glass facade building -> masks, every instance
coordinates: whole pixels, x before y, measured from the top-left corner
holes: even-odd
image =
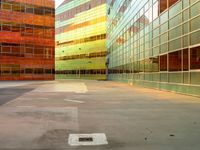
[[[99,79],[106,79],[106,64],[105,66],[106,58],[106,0],[65,0],[56,10],[56,78],[60,79],[71,78],[76,78]]]
[[[132,84],[153,88],[172,91],[194,95],[200,95],[200,0],[107,0],[107,14],[108,18],[107,29],[107,52],[108,50],[107,62],[109,70],[109,74],[108,78],[111,80],[126,82]]]
[[[54,23],[55,21],[55,17],[54,0],[0,0],[0,80],[54,80],[55,57],[54,59],[55,54],[54,50],[55,46],[55,40],[54,36],[55,32],[55,27]]]

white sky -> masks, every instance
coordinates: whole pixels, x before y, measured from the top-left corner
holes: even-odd
[[[55,0],[55,6],[56,8],[65,0]]]

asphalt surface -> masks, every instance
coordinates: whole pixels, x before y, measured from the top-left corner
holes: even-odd
[[[0,150],[200,150],[200,98],[182,95],[127,85],[120,83],[105,81],[73,80],[61,80],[59,81],[40,81],[34,82],[30,81],[24,82],[0,82]],[[108,141],[108,145],[96,146],[70,146],[68,143],[69,134],[89,134],[92,133],[105,133]]]

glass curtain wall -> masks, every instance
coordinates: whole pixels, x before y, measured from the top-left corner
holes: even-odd
[[[200,17],[200,0],[120,0],[108,0],[107,5],[107,13],[108,17],[107,30],[107,47],[108,51],[107,62],[109,70],[109,79],[140,85],[142,86],[173,91],[195,95],[200,95]]]
[[[55,45],[54,36],[55,31],[54,28],[55,15],[54,4],[54,0],[0,0],[0,80],[50,80],[54,79],[54,70],[55,66],[54,59],[54,43]]]
[[[105,66],[107,52],[106,51],[106,4],[105,0],[65,0],[56,10],[56,76],[58,79],[73,78],[101,79],[106,79],[106,64]]]

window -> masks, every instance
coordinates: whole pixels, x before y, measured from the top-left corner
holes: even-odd
[[[33,14],[34,12],[34,7],[30,5],[26,5],[25,8],[26,6],[26,13],[29,13]]]
[[[33,54],[33,47],[26,47],[25,49],[25,53],[28,54]]]
[[[162,24],[166,22],[167,20],[168,22],[168,12],[163,13],[160,17],[160,24]]]
[[[195,16],[200,14],[200,8],[199,10],[200,6],[200,2],[196,3],[195,5],[191,6],[191,18]]]
[[[52,72],[52,70],[50,69],[45,69],[45,74],[51,74]]]
[[[25,5],[21,3],[21,12],[23,12],[24,14],[25,10]]]
[[[2,31],[11,31],[11,24],[2,24]]]
[[[45,16],[53,16],[54,15],[54,11],[51,9],[47,9],[47,8],[44,10]]]
[[[35,54],[40,56],[43,55],[44,51],[43,53],[44,49],[44,47],[37,46],[36,48],[35,46],[34,53]]]
[[[157,18],[159,14],[158,15],[159,11],[159,10],[158,6],[159,8],[158,3],[157,1],[153,6],[153,20]]]
[[[169,28],[172,28],[180,24],[181,24],[182,20],[182,14],[180,14],[170,20],[169,21]]]
[[[20,71],[19,72],[20,68],[20,65],[16,64],[18,65],[14,64],[4,64],[2,65],[1,66],[1,70],[0,70],[2,75],[6,76],[15,75],[19,75]]]
[[[190,49],[190,69],[200,69],[200,47],[198,47]]]
[[[44,55],[44,57],[48,59],[49,58],[51,58],[51,48],[45,48]]]
[[[2,75],[11,75],[11,68],[9,66],[3,65],[2,66],[1,71]]]
[[[34,29],[33,25],[22,25],[21,28],[22,35],[27,36],[32,36],[34,31]]]
[[[168,41],[168,34],[166,32],[164,35],[163,33],[160,37],[160,43],[164,43]]]
[[[32,74],[33,73],[33,69],[29,68],[26,68],[25,71],[26,74]]]
[[[107,12],[108,15],[110,15],[110,10],[111,12],[110,7]]]
[[[180,49],[182,45],[180,44],[182,44],[181,39],[181,38],[174,40],[169,43],[169,51],[174,51],[172,50]]]
[[[178,0],[169,0],[169,8],[171,6],[178,1],[180,2],[178,3],[171,8],[169,10],[169,17],[173,17],[174,16],[180,12],[181,12],[182,6],[182,1]]]
[[[191,31],[194,31],[200,29],[200,22],[199,24],[200,20],[200,16],[197,17],[192,20],[191,21],[190,23],[191,27]]]
[[[21,11],[20,5],[18,4],[13,4],[12,7],[12,11]]]
[[[8,46],[4,45],[6,46],[2,45],[2,53],[10,53],[11,52],[11,48],[12,47]]]
[[[19,75],[20,73],[20,65],[12,65],[12,69],[11,72],[12,70],[12,75]]]
[[[150,58],[145,60],[145,72],[158,72],[159,66],[158,64],[159,60],[158,62],[158,57],[152,57]]]
[[[14,46],[12,46],[12,54],[20,54],[20,46],[18,45]]]
[[[41,15],[45,14],[44,13],[44,9],[39,7],[35,7],[34,12],[34,14]]]
[[[190,35],[191,43],[191,45],[199,44],[200,42],[200,37],[199,39],[200,35],[200,30],[196,32],[195,32]]]
[[[12,27],[12,32],[20,32],[20,24],[13,24]]]
[[[87,10],[90,10],[91,8],[91,4],[88,4],[87,6]]]
[[[180,36],[181,36],[182,32],[182,26],[179,26],[169,31],[169,40],[171,40]]]
[[[33,35],[33,27],[28,25],[26,25],[25,29],[25,33],[28,35]]]
[[[161,13],[167,9],[168,3],[167,5],[168,0],[159,0],[159,7],[160,5],[159,10],[160,8],[159,13]]]
[[[7,10],[11,11],[11,4],[7,3],[2,3],[2,8],[3,10]]]
[[[166,42],[164,45],[163,43],[160,47],[160,53],[164,53],[168,51],[168,44]]]
[[[188,71],[189,69],[189,58],[188,49],[184,49],[183,52],[183,71]]]
[[[52,38],[54,35],[53,31],[54,31],[52,28],[46,27],[44,29],[44,37],[47,38]]]
[[[170,53],[169,54],[169,71],[181,71],[182,69],[182,51],[178,51]]]
[[[38,26],[34,28],[34,36],[36,36],[42,38],[44,37],[44,28],[39,26]]]
[[[43,74],[44,72],[43,68],[35,68],[34,70],[34,74]]]
[[[160,71],[167,71],[167,54],[165,55],[160,56]]]

